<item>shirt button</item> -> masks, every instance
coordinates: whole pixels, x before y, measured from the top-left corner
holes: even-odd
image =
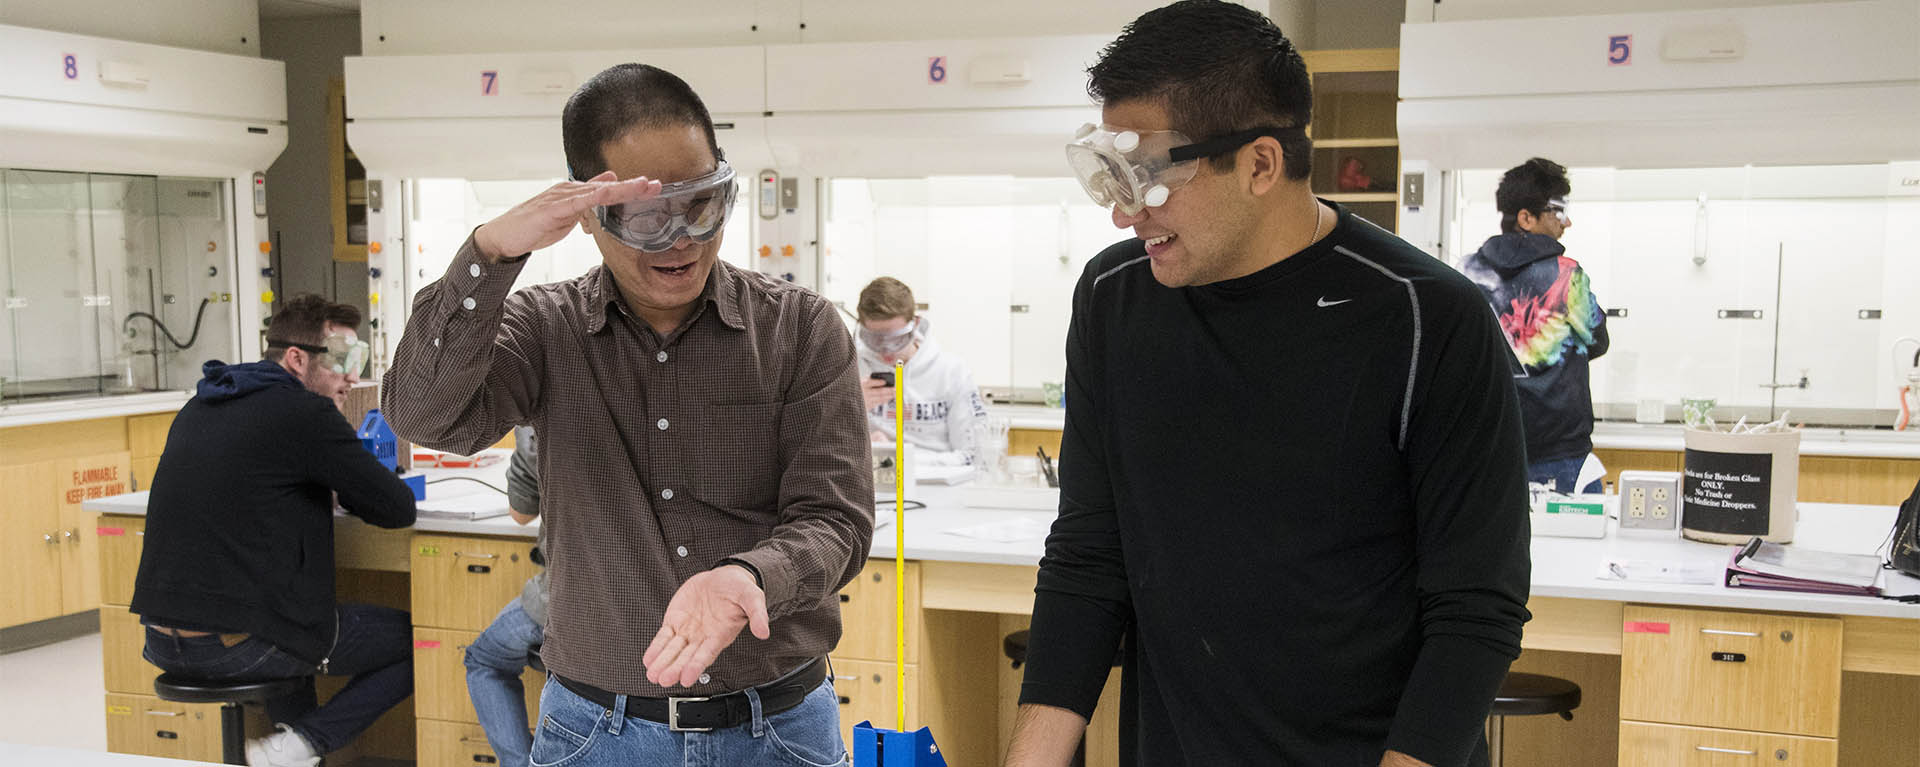
[[[699,676],[698,681],[702,685],[710,683],[711,679],[710,674],[703,673]]]
[[[669,425],[669,421],[665,418],[660,418],[656,424],[658,429],[663,431],[668,429]]]
[[[683,545],[677,547],[676,552],[678,556],[683,558],[688,555],[688,549]]]
[[[462,302],[462,306],[467,310],[472,311],[476,306],[476,301],[471,297],[465,297]]]
[[[440,339],[434,338],[432,341],[432,345],[437,348],[441,345]]]
[[[469,272],[472,277],[480,277],[482,272],[481,267],[477,264],[472,264],[470,267]]]
[[[663,489],[660,496],[665,500],[671,500],[674,496],[674,492],[669,488],[667,489]]]
[[[669,357],[668,353],[663,350],[658,352],[656,355],[656,360],[661,363],[665,363]]]

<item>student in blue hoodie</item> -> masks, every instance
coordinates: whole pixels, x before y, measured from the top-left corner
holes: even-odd
[[[1505,173],[1496,192],[1496,205],[1502,216],[1502,234],[1489,239],[1465,262],[1464,273],[1486,293],[1515,356],[1515,376],[1526,439],[1530,482],[1554,484],[1561,492],[1573,492],[1581,466],[1592,449],[1593,412],[1588,363],[1606,353],[1609,343],[1604,314],[1579,263],[1566,255],[1560,239],[1572,225],[1565,198],[1571,192],[1566,168],[1549,160],[1535,157]],[[1597,480],[1579,492],[1599,492]]]
[[[348,744],[386,711],[412,695],[411,618],[405,610],[334,602],[333,505],[382,528],[408,527],[416,520],[413,496],[405,484],[363,448],[337,406],[358,378],[367,348],[353,336],[361,314],[354,308],[307,294],[288,300],[271,319],[263,361],[231,365],[209,360],[196,395],[176,416],[151,486],[144,546],[131,607],[146,626],[144,658],[165,671],[197,678],[234,681],[337,675],[353,677],[325,706],[317,706],[311,683],[301,692],[267,704],[278,731],[247,743],[250,765],[315,765],[321,756]]]

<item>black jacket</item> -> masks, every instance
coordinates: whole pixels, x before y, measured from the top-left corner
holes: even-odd
[[[275,362],[230,365],[211,360],[195,396],[176,416],[155,474],[148,503],[146,535],[131,608],[149,623],[180,628],[254,634],[296,657],[319,664],[327,655],[338,631],[334,608],[333,493],[345,509],[380,528],[409,527],[416,517],[413,496],[405,484],[364,449],[333,401],[310,391]]]
[[[1607,352],[1609,343],[1604,313],[1592,291],[1588,277],[1577,262],[1565,256],[1565,247],[1550,236],[1516,231],[1492,237],[1467,259],[1463,270],[1485,293],[1514,352],[1516,385],[1526,434],[1529,462],[1585,457],[1591,450],[1593,415],[1589,363]]]

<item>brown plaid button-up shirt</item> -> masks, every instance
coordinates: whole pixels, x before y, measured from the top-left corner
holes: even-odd
[[[469,239],[443,278],[421,290],[383,386],[382,404],[393,429],[412,442],[465,455],[484,449],[516,425],[532,425],[540,435],[544,527],[553,562],[543,662],[560,675],[618,693],[661,698],[669,692],[648,682],[641,659],[676,591],[687,579],[732,557],[752,565],[763,578],[773,636],[764,642],[743,631],[690,694],[717,694],[764,683],[835,647],[841,632],[837,592],[863,568],[875,523],[871,463],[853,342],[830,302],[808,290],[717,262],[691,319],[665,339],[627,310],[611,274],[598,265],[579,278],[508,293],[524,261],[488,264]]]

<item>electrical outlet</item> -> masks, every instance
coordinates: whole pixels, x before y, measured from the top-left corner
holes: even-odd
[[[1677,531],[1682,477],[1678,472],[1623,471],[1619,476],[1618,483],[1624,500],[1620,523],[1620,528],[1668,531]]]

